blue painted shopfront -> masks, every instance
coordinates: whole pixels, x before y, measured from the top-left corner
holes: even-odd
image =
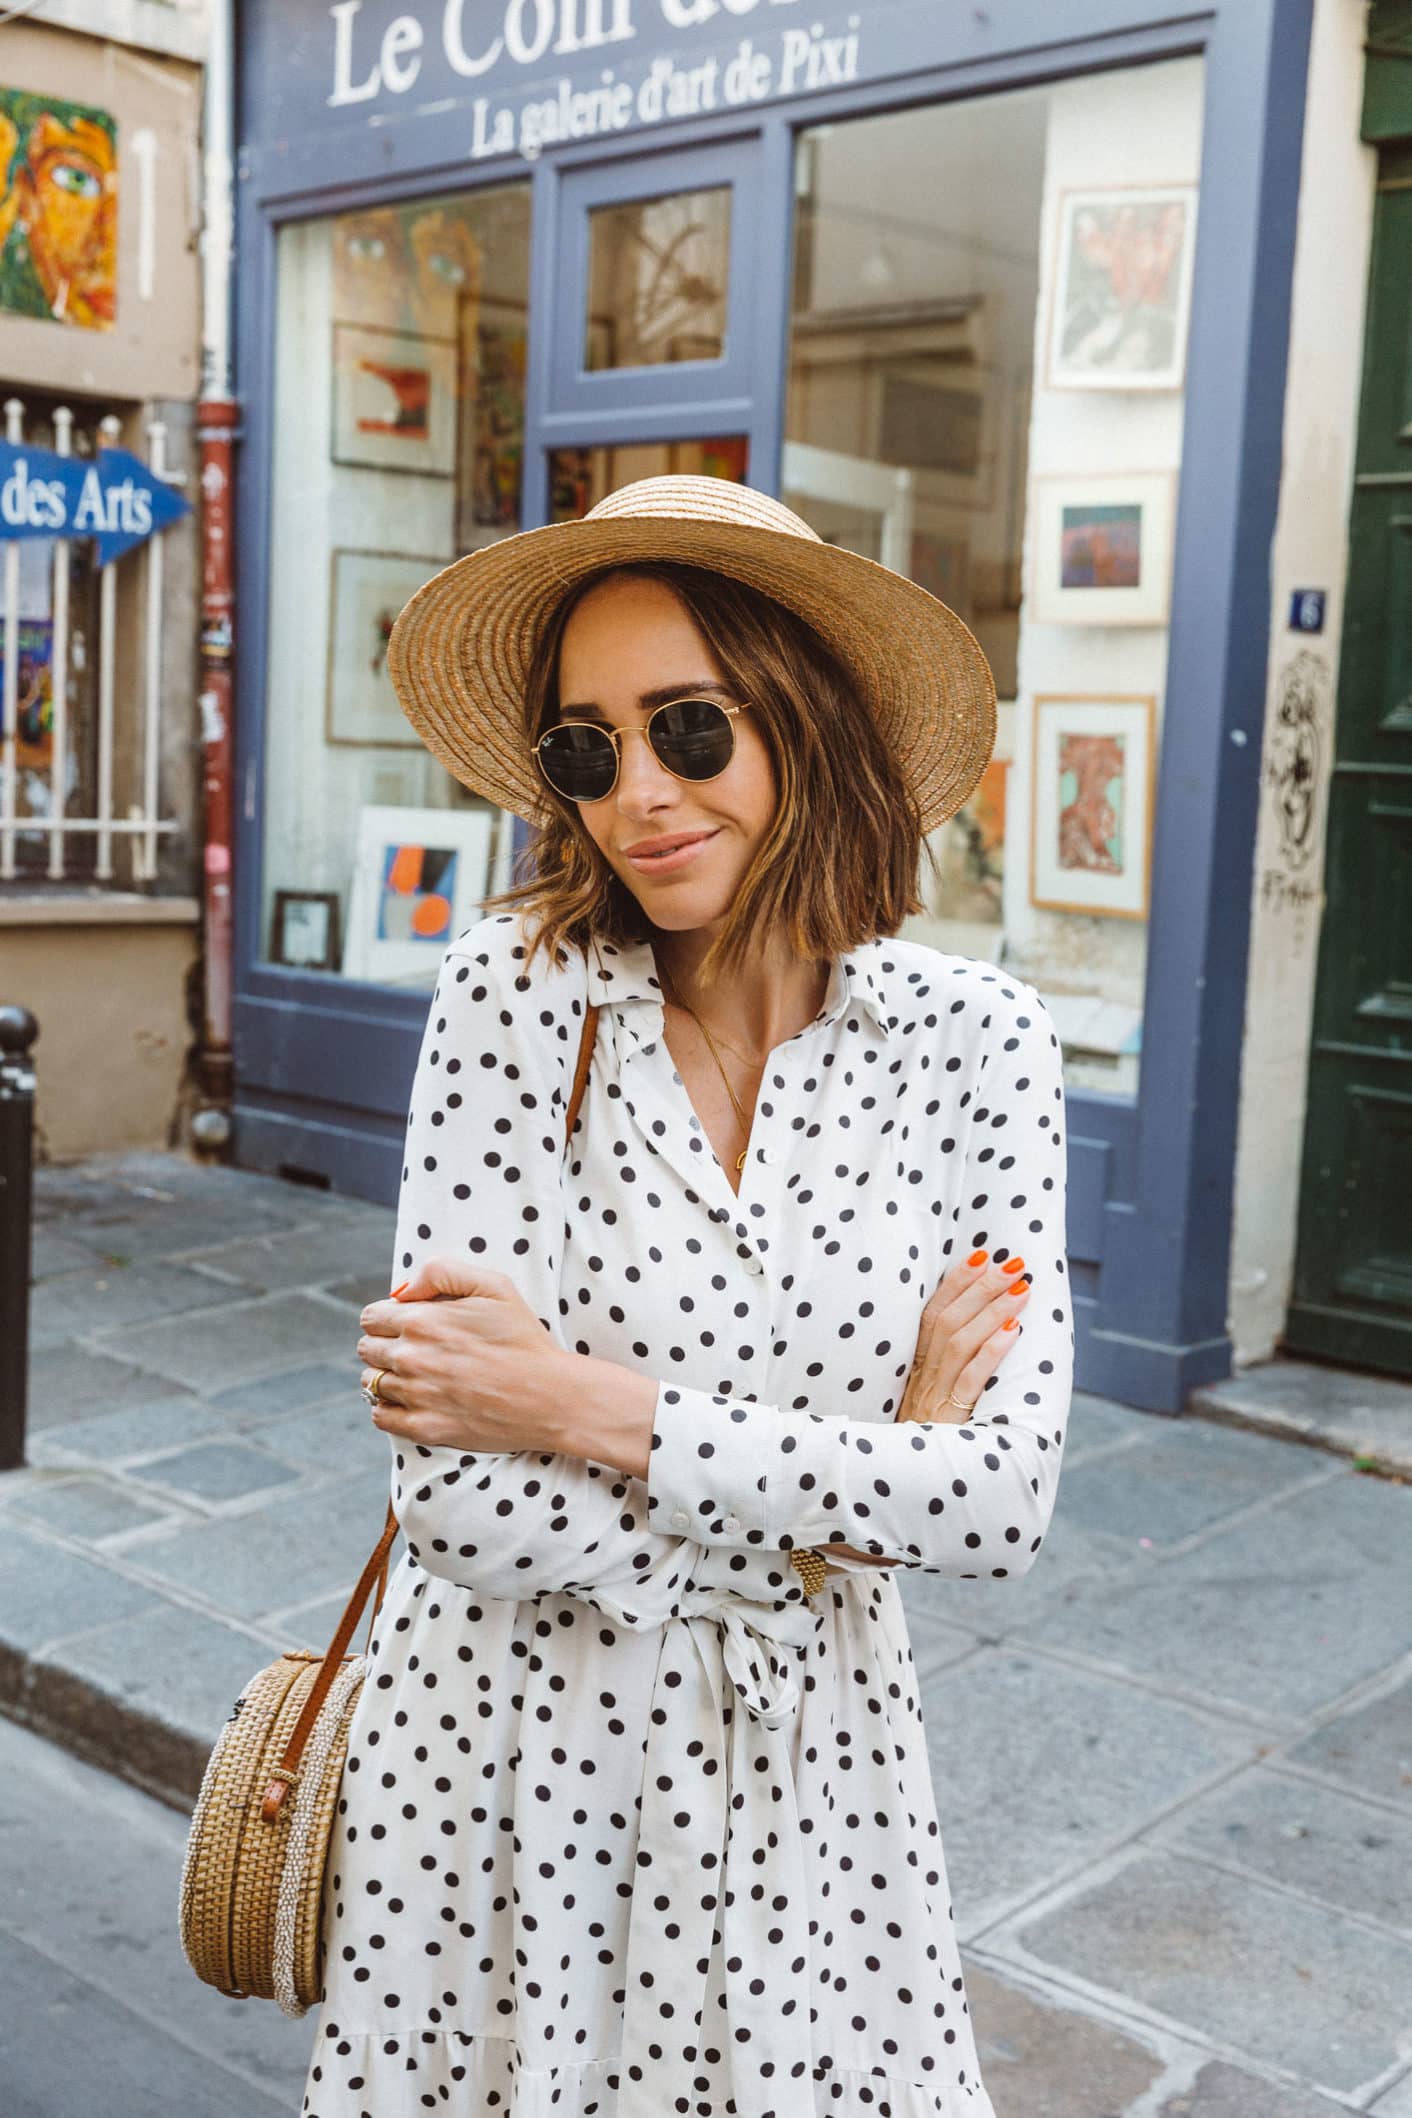
[[[1186,56],[1201,61],[1199,191],[1141,1006],[1141,1070],[1135,1095],[1070,1088],[1070,1236],[1081,1386],[1157,1410],[1177,1410],[1194,1385],[1229,1371],[1226,1305],[1250,891],[1269,618],[1268,558],[1275,515],[1310,0],[1224,0],[1203,9],[1149,9],[1117,0],[646,0],[244,0],[239,9],[238,390],[241,403],[238,684],[237,1159],[249,1166],[311,1175],[353,1195],[394,1197],[407,1097],[428,994],[270,960],[263,880],[271,853],[272,631],[287,543],[276,523],[279,331],[298,332],[299,312],[277,298],[279,233],[315,219],[518,183],[528,186],[527,333],[519,526],[551,520],[552,453],[731,437],[747,447],[750,483],[782,491],[798,136],[863,118],[1113,75]],[[730,334],[722,357],[593,369],[581,360],[591,214],[676,192],[730,195]]]

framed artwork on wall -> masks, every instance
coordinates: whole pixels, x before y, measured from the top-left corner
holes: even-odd
[[[1049,320],[1048,387],[1134,391],[1179,389],[1183,380],[1195,244],[1197,189],[1192,183],[1159,186],[1070,189],[1060,194]]]
[[[334,463],[451,479],[455,469],[458,413],[456,344],[356,324],[333,324],[333,428],[331,452]]]
[[[1169,608],[1175,490],[1172,472],[1042,476],[1034,480],[1034,523],[1030,617],[1037,623],[1100,625],[1163,625]]]
[[[471,809],[364,807],[359,814],[344,966],[344,976],[381,984],[432,985],[447,945],[476,918],[488,889],[494,818],[491,804]]]
[[[340,901],[338,893],[303,889],[277,889],[274,894],[269,962],[294,968],[338,971],[340,962]]]
[[[335,548],[331,554],[325,724],[326,740],[333,745],[423,747],[398,704],[386,666],[386,647],[394,621],[415,590],[449,562],[445,559]]]
[[[1029,898],[1036,908],[1136,919],[1147,918],[1152,825],[1155,794],[1155,697],[1147,695],[1038,694],[1033,701],[1031,760],[1032,801]]]

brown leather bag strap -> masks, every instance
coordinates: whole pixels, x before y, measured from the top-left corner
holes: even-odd
[[[298,1783],[303,1750],[344,1656],[375,1581],[377,1585],[371,1620],[375,1620],[385,1591],[390,1551],[400,1525],[390,1500],[383,1531],[354,1589],[289,1738],[280,1764],[272,1768],[261,1808],[261,1818],[269,1823],[278,1820],[288,1789]],[[565,1134],[566,1149],[571,1138],[589,1074],[596,1037],[599,1008],[587,1004],[573,1084],[567,1110]]]

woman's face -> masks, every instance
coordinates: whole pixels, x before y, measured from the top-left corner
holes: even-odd
[[[606,797],[579,805],[579,815],[598,850],[659,928],[682,932],[723,923],[775,813],[777,796],[773,769],[753,710],[733,716],[737,743],[729,767],[713,780],[694,783],[677,778],[661,764],[644,736],[626,731],[622,737],[618,782]],[[681,696],[714,695],[718,686],[725,704],[737,703],[723,672],[692,618],[670,589],[658,581],[626,576],[607,578],[585,594],[566,623],[560,654],[559,717],[596,720],[625,731],[644,729],[657,693]],[[660,871],[629,859],[630,850],[647,841],[686,833],[710,833],[709,841],[691,859]]]

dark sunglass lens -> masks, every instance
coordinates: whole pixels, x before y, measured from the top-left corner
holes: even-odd
[[[666,768],[686,779],[707,779],[719,775],[730,761],[733,745],[732,720],[720,705],[706,699],[682,699],[663,707],[652,719],[650,733],[654,750]]]
[[[616,769],[615,745],[607,732],[584,723],[574,723],[551,729],[539,747],[539,754],[546,780],[567,799],[578,801],[600,799],[612,788]]]

